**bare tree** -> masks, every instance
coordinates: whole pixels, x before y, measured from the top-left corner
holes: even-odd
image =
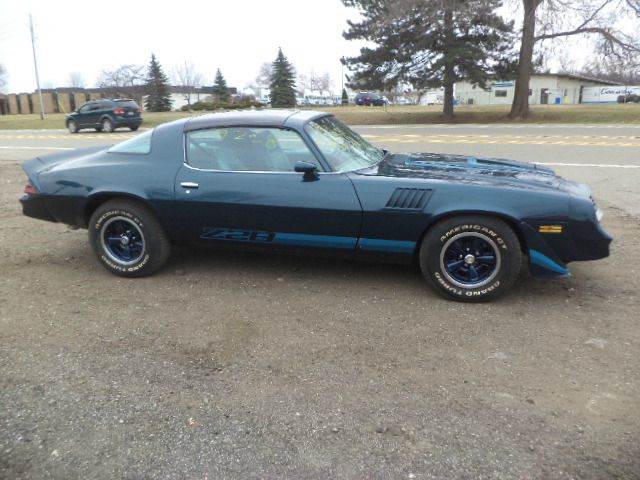
[[[187,88],[181,93],[189,106],[191,103],[191,95],[196,88],[201,86],[203,81],[202,75],[198,72],[197,73],[195,66],[191,63],[186,61],[181,65],[177,66],[174,70],[174,82],[179,85]]]
[[[610,58],[592,62],[579,69],[570,70],[570,73],[574,73],[612,81],[624,85],[635,85],[640,83],[640,61],[621,62],[614,58]]]
[[[255,80],[258,87],[264,87],[269,86],[272,72],[272,64],[268,62],[263,62],[260,67],[259,72]]]
[[[142,65],[129,64],[120,66],[114,70],[103,70],[100,74],[97,81],[97,86],[105,89],[107,94],[111,96],[133,96],[136,100],[141,101],[146,80],[146,67]]]
[[[596,38],[596,53],[603,58],[613,58],[620,62],[630,61],[640,53],[640,44],[637,38],[617,28],[621,19],[640,19],[640,0],[522,0],[523,14],[522,34],[519,59],[516,77],[515,95],[510,114],[510,118],[525,118],[529,112],[529,86],[530,78],[533,73],[533,56],[536,45],[548,41],[579,36],[587,37],[592,36]]]
[[[332,81],[329,73],[327,72],[323,74],[318,74],[313,69],[308,75],[304,74],[298,74],[296,83],[298,87],[298,90],[301,94],[306,89],[317,91],[322,95],[326,92],[330,93],[332,85]]]
[[[73,71],[68,74],[67,83],[68,87],[79,88],[84,88],[86,84],[83,75],[77,71]]]
[[[331,78],[329,73],[327,72],[323,74],[316,74],[312,71],[310,79],[311,86],[312,90],[318,90],[322,95],[325,92],[330,92],[332,84]]]
[[[7,71],[3,64],[0,63],[0,92],[2,92],[6,86],[7,85],[7,81],[8,75]]]

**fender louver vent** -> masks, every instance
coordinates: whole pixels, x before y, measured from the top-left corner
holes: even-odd
[[[431,194],[431,190],[411,188],[397,188],[391,196],[387,203],[385,208],[390,209],[416,210],[421,210],[425,205]]]

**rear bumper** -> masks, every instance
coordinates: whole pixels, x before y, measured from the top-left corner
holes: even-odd
[[[141,125],[143,121],[142,117],[129,117],[115,116],[113,122],[115,127],[122,126],[132,127],[137,127]]]
[[[44,199],[38,195],[25,195],[20,198],[20,202],[22,206],[23,214],[30,217],[51,222],[58,222],[50,213],[45,206]]]

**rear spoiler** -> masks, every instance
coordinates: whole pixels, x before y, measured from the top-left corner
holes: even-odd
[[[105,150],[112,145],[102,146],[97,146],[67,151],[41,156],[26,161],[21,165],[31,182],[36,188],[40,189],[39,180],[39,175],[53,168],[58,165],[74,159]]]

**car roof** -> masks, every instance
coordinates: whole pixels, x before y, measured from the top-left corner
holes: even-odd
[[[254,126],[271,127],[294,126],[301,126],[308,121],[328,114],[324,112],[308,110],[282,109],[266,109],[262,110],[245,110],[222,112],[207,114],[191,118],[186,121],[184,127],[184,131],[190,131],[202,129],[229,126]]]

